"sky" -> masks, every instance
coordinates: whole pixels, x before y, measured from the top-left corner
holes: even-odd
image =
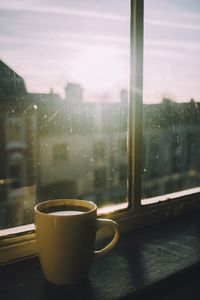
[[[64,88],[68,82],[73,82],[80,83],[87,92],[87,97],[96,100],[103,99],[108,101],[119,96],[120,89],[129,85],[129,59],[130,55],[129,44],[130,19],[129,14],[129,1],[125,0],[111,0],[107,1],[91,0],[78,0],[76,1],[64,0],[49,1],[45,0],[0,0],[0,41],[1,47],[0,54],[0,58],[15,70],[25,79],[27,89],[32,92],[49,92],[51,88],[63,96]]]
[[[158,102],[164,97],[168,97],[178,102],[183,102],[190,101],[193,97],[196,101],[200,101],[200,13],[200,0],[145,0],[145,15],[144,38],[145,47],[144,48],[144,102]]]
[[[0,58],[20,75],[24,78],[28,92],[49,92],[51,88],[64,98],[64,88],[68,82],[80,83],[84,89],[84,95],[85,101],[119,101],[119,93],[122,88],[129,88],[130,68],[130,5],[129,0],[0,0]],[[193,98],[200,101],[199,87],[200,75],[200,63],[199,59],[200,43],[200,0],[145,0],[144,51],[144,102],[151,103],[160,102],[163,97],[169,97],[179,102],[187,101]]]

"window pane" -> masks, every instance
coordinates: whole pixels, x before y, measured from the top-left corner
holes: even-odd
[[[127,202],[127,128],[130,52],[130,4],[128,0],[109,1],[87,0],[82,1],[40,0],[29,1],[15,0],[2,0],[0,4],[0,37],[1,49],[0,72],[0,213],[0,229],[31,223],[33,219],[33,208],[36,202],[56,198],[78,198],[91,200],[97,203],[99,207],[106,205],[123,203]]]
[[[199,0],[184,1],[180,0],[145,0],[145,10],[144,61],[144,102],[143,111],[144,139],[143,147],[144,151],[142,189],[143,199],[199,187],[200,169],[200,88],[199,84],[200,76],[200,62],[199,58],[200,40],[200,4]],[[143,204],[151,202],[143,200]]]

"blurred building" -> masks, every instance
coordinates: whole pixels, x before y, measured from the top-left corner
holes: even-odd
[[[41,198],[77,197],[90,199],[100,204],[104,204],[122,199],[125,199],[127,190],[127,118],[128,100],[123,92],[123,101],[112,103],[99,103],[83,101],[82,94],[82,89],[80,85],[69,83],[66,88],[65,98],[61,104],[61,108],[55,118],[56,121],[54,130],[58,133],[56,134],[51,130],[40,136],[40,145],[41,171],[40,176],[42,189],[41,192]]]
[[[27,93],[23,78],[10,68],[0,61],[0,199],[0,224],[1,228],[33,222],[32,210],[36,201],[58,198],[76,197],[94,201],[100,205],[125,201],[127,197],[128,157],[128,93],[125,89],[121,91],[118,101],[105,103],[87,102],[83,97],[83,89],[78,83],[68,83],[65,89],[65,98],[63,99],[52,90],[48,93]],[[188,103],[176,103],[167,98],[158,104],[143,104],[143,154],[142,197],[147,198],[170,193],[198,186],[200,177],[200,103],[193,100]]]
[[[28,100],[28,95],[23,78],[0,60],[0,167],[0,195],[1,201],[0,206],[0,221],[1,227],[9,227],[13,225],[20,224],[29,220],[29,212],[33,207],[34,203],[30,203],[24,195],[27,193],[27,187],[35,185],[37,178],[37,123],[36,108]]]
[[[174,102],[169,99],[164,99],[160,104],[144,105],[144,112],[143,161],[143,198],[158,196],[184,190],[199,186],[200,182],[200,103],[191,99],[191,101],[186,103],[178,103]]]

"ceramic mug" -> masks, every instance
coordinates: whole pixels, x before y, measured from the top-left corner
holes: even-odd
[[[69,285],[77,283],[87,278],[91,266],[95,259],[103,255],[112,249],[117,242],[119,237],[118,225],[114,221],[107,219],[101,219],[97,218],[97,206],[92,202],[83,200],[67,199],[58,199],[42,202],[35,206],[35,214],[36,236],[39,257],[43,272],[47,280],[52,283],[62,285]],[[103,226],[110,226],[114,232],[114,236],[111,242],[107,244],[104,248],[98,251],[95,251],[95,238],[97,230]]]

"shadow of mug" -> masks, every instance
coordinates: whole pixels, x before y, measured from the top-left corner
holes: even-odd
[[[47,300],[55,300],[60,299],[58,300],[75,299],[95,299],[94,291],[90,282],[89,279],[85,279],[81,283],[69,286],[60,286],[50,283],[49,282],[45,280],[44,282],[42,299]]]

